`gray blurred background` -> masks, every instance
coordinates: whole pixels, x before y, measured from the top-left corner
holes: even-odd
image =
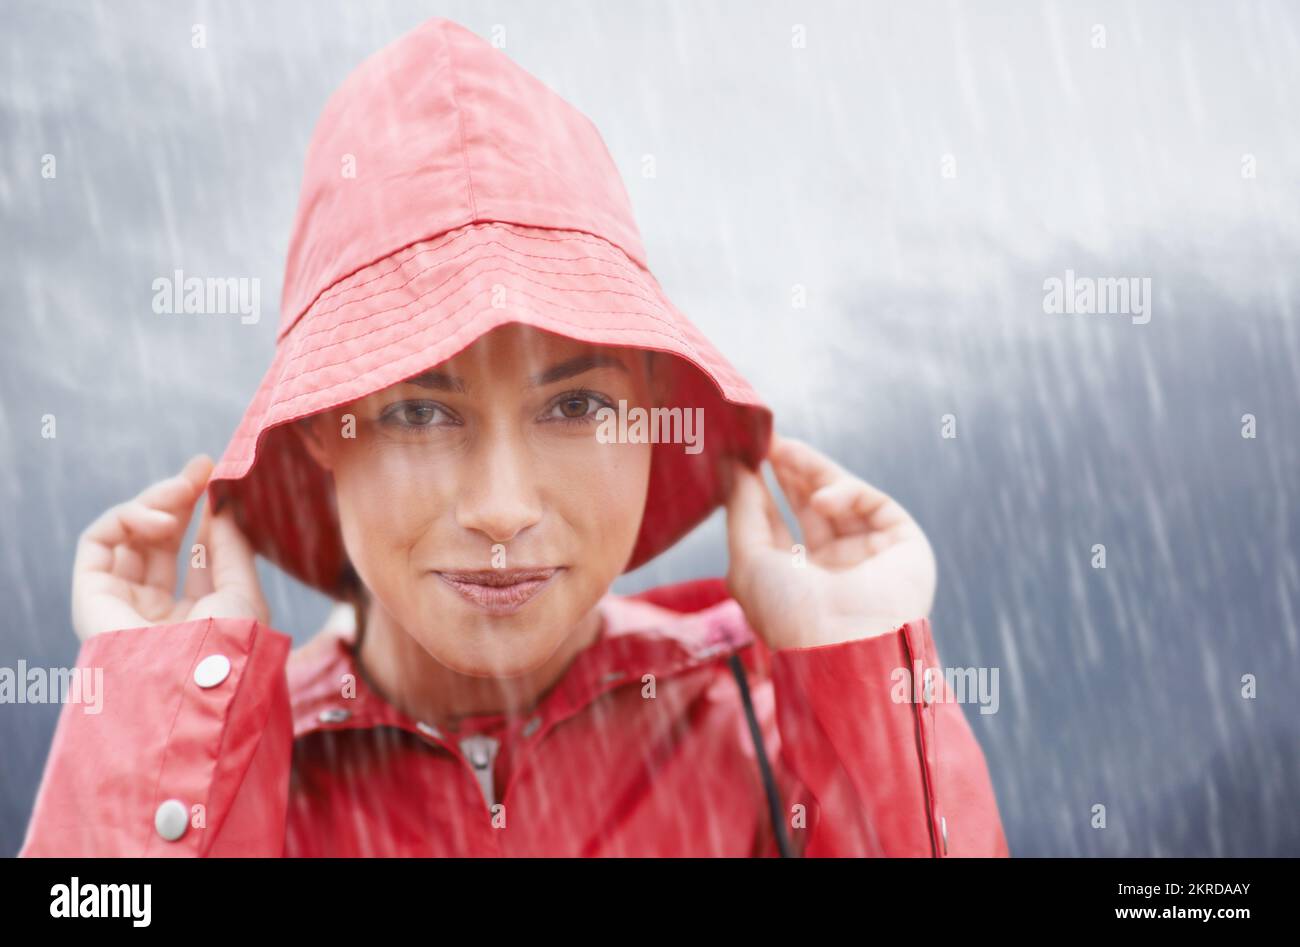
[[[1013,855],[1300,855],[1297,618],[1300,607],[1300,281],[1300,10],[1293,3],[1046,3],[486,2],[4,3],[0,100],[0,298],[7,338],[0,348],[0,596],[0,666],[72,664],[78,649],[67,612],[75,537],[98,513],[205,451],[218,458],[271,358],[283,265],[306,143],[326,97],[361,59],[431,15],[449,16],[486,38],[504,36],[506,52],[592,118],[624,174],[656,273],[671,296],[771,403],[781,431],[807,439],[898,498],[926,528],[940,560],[934,631],[944,665],[1000,668],[999,713],[964,709],[986,753]],[[0,855],[19,849],[59,707],[0,704]],[[261,279],[263,317],[155,315],[151,280],[174,271]],[[1045,314],[1043,282],[1067,271],[1095,277],[1151,277],[1155,297],[1148,325],[1121,316]],[[726,570],[721,513],[667,554],[619,582],[619,592]],[[328,603],[262,564],[275,625],[301,642],[321,624]],[[1090,827],[1093,805],[1107,806],[1108,828]],[[57,416],[57,439],[41,438],[44,414]],[[1091,568],[1093,545],[1106,545],[1107,569]],[[1241,697],[1245,674],[1257,676],[1258,698]],[[1256,416],[1257,438],[1242,438],[1242,415]],[[956,417],[957,438],[940,437],[943,415]],[[206,49],[191,47],[193,24],[206,27]],[[45,154],[56,156],[57,177],[41,177]]]

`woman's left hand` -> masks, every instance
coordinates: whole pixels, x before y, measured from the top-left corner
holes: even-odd
[[[936,566],[932,550],[921,528],[897,502],[804,443],[774,435],[768,458],[781,488],[799,522],[805,549],[798,549],[762,476],[735,460],[727,511],[730,560],[726,583],[751,624],[771,649],[824,645],[888,633],[908,621],[928,616],[936,587]]]

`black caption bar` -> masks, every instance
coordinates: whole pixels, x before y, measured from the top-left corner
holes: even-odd
[[[495,926],[504,921],[586,924],[591,913],[627,912],[628,921],[657,927],[681,907],[763,924],[840,918],[868,929],[877,917],[927,925],[942,915],[952,934],[994,923],[999,930],[1041,930],[1045,921],[1070,929],[1103,927],[1184,932],[1194,927],[1227,935],[1291,917],[1295,904],[1282,904],[1293,884],[1294,861],[1285,859],[736,860],[370,860],[7,860],[1,868],[0,906],[5,924],[95,931],[192,933],[219,913],[226,929],[339,935],[353,928],[373,933],[375,922],[468,918],[467,910]]]

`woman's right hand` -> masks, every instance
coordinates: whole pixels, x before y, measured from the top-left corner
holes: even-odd
[[[185,585],[180,599],[176,595],[178,554],[196,504],[203,494],[214,465],[207,455],[197,455],[177,475],[151,485],[133,499],[109,509],[80,535],[73,569],[72,618],[76,635],[83,641],[101,632],[214,617],[254,618],[269,624],[269,611],[261,590],[251,544],[238,528],[230,508],[213,517],[205,502],[195,542],[203,546],[201,559],[195,550],[187,551]]]

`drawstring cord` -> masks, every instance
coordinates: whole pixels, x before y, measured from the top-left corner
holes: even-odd
[[[755,748],[759,768],[768,802],[770,820],[780,855],[784,858],[794,857],[785,829],[783,808],[764,746],[761,732],[753,706],[746,674],[738,654],[733,652],[729,658],[730,667],[737,681],[747,718],[752,741]]]

